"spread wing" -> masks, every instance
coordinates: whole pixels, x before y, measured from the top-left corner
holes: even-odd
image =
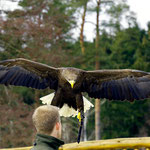
[[[82,90],[83,92],[87,92],[90,97],[97,98],[105,98],[111,100],[126,100],[133,101],[134,99],[138,100],[140,99],[144,99],[150,97],[150,73],[142,71],[137,70],[123,69],[121,70],[106,70],[90,71],[86,71],[84,75],[84,78],[82,86]]]
[[[57,89],[58,79],[57,81],[58,75],[58,69],[39,63],[25,59],[21,58],[17,58],[19,59],[15,59],[5,60],[0,62],[0,84],[8,85],[23,86],[29,87],[37,89],[44,89],[48,87],[52,89]]]

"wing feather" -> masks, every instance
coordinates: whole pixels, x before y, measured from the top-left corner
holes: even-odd
[[[150,73],[138,70],[123,69],[121,70],[104,70],[92,71],[88,71],[84,74],[84,78],[82,86],[82,90],[83,92],[87,92],[90,97],[97,98],[105,98],[110,100],[114,99],[115,100],[127,100],[132,101],[136,99],[136,100],[143,99],[150,97]]]
[[[5,60],[0,62],[0,84],[8,85],[23,86],[29,87],[37,89],[44,89],[48,87],[55,90],[57,89],[58,79],[58,69],[49,66],[44,64],[39,63],[25,59],[21,58],[17,58],[19,59],[15,59]]]

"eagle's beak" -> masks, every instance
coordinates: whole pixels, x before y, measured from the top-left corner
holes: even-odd
[[[75,81],[74,80],[70,80],[69,83],[70,83],[72,88],[74,87]]]

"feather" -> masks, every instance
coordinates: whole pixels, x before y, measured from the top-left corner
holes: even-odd
[[[73,117],[77,116],[78,112],[79,111],[74,110],[76,109],[71,108],[66,104],[65,103],[61,109],[59,109],[60,116],[68,117],[72,116]],[[40,98],[40,99],[44,105],[45,104],[50,105],[54,96],[54,93],[52,93],[50,94],[45,96]],[[83,96],[84,106],[84,113],[90,109],[92,107],[94,107],[94,105]]]

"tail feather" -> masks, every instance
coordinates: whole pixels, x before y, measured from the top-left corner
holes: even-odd
[[[64,104],[62,108],[59,110],[60,116],[69,117],[73,116],[71,117],[73,117],[77,116],[78,112],[78,110],[77,112],[74,108],[70,108],[67,104]],[[50,94],[40,98],[40,99],[44,105],[45,104],[50,105],[54,96],[54,93],[53,93],[51,94]],[[92,107],[94,107],[94,105],[83,96],[84,106],[84,113],[90,109]]]

